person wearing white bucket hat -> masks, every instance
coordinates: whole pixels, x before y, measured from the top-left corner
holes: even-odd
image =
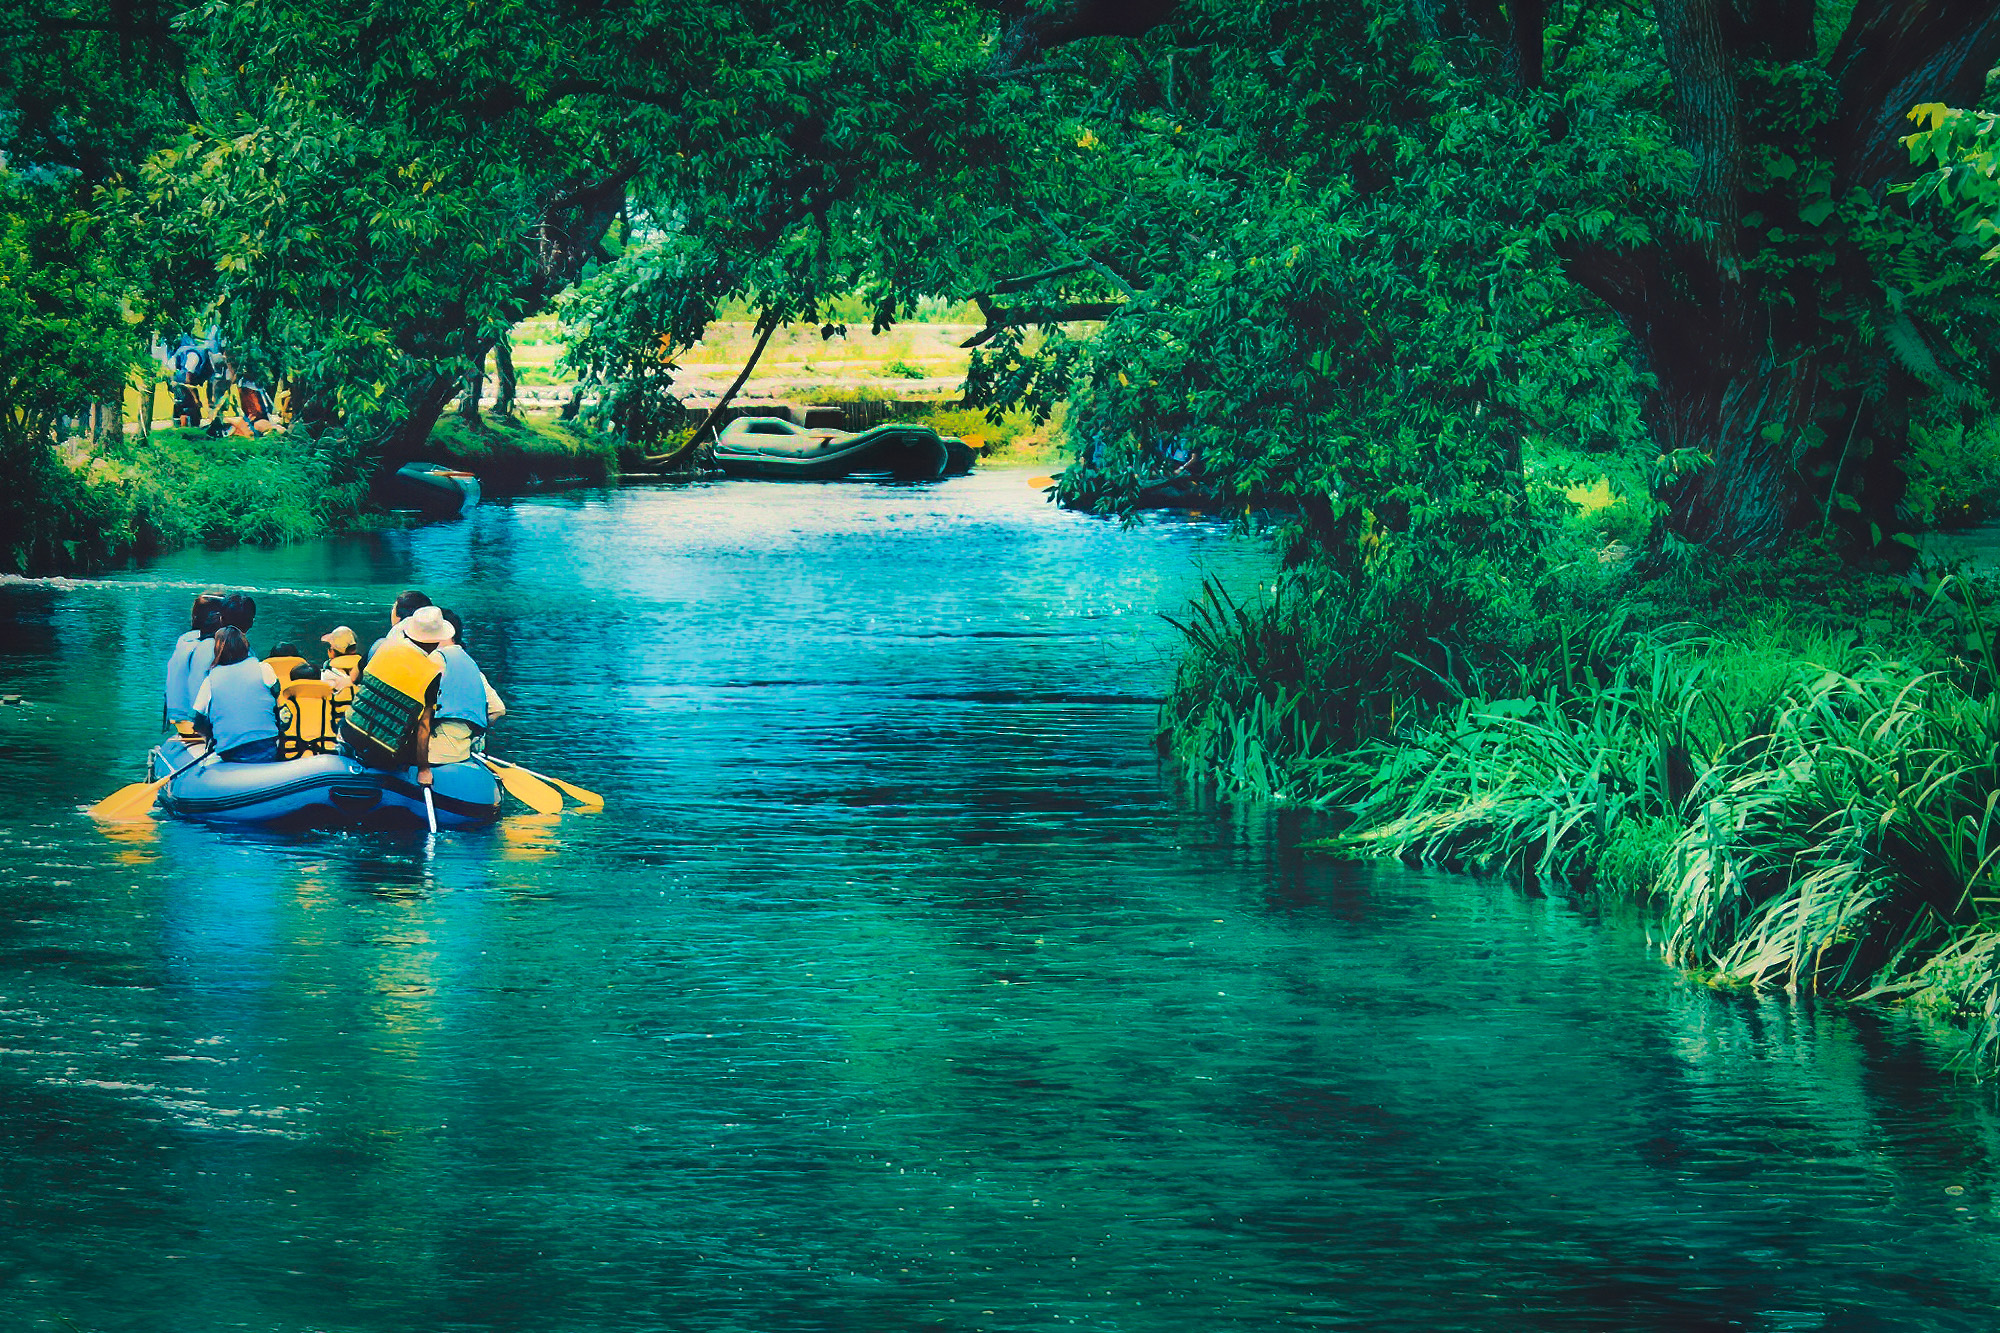
[[[455,630],[445,618],[442,609],[434,605],[426,605],[413,611],[400,622],[397,628],[404,637],[424,651],[431,652],[455,639]]]

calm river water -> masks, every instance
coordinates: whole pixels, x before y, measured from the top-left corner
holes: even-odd
[[[275,551],[183,554],[107,582],[0,584],[0,724],[0,1329],[83,1331],[617,1330],[1982,1329],[2000,1320],[2000,1142],[1990,1096],[1947,1072],[1948,1047],[1901,1017],[1714,995],[1659,964],[1641,928],[1494,881],[1301,859],[1295,823],[1188,797],[1147,745],[1175,645],[1165,623],[1207,570],[1250,584],[1266,557],[1211,526],[1120,526],[1053,511],[1011,471],[925,487],[718,485],[572,494],[483,507],[469,521]],[[105,833],[77,808],[136,775],[157,714],[157,668],[196,587],[255,589],[260,649],[346,622],[372,633],[395,590],[416,584],[466,615],[471,645],[513,707],[494,750],[603,790],[611,808],[459,835],[247,835],[168,822]]]

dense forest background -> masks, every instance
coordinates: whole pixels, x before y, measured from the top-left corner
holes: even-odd
[[[967,302],[982,315],[965,396],[974,407],[1066,415],[1065,503],[1117,510],[1144,484],[1173,476],[1280,526],[1285,572],[1254,606],[1213,593],[1187,619],[1189,655],[1163,719],[1163,744],[1229,788],[1347,808],[1346,851],[1392,852],[1619,886],[1665,905],[1674,955],[1727,981],[1920,998],[1994,1030],[2000,726],[1988,593],[1976,578],[1908,575],[1929,527],[1985,517],[2000,477],[2000,164],[1990,71],[2000,60],[2000,10],[1981,0],[1205,0],[1124,4],[1093,0],[216,0],[0,1],[0,522],[13,569],[86,568],[177,530],[168,505],[201,495],[238,538],[299,536],[356,501],[370,477],[423,451],[448,404],[526,318],[560,314],[570,361],[627,442],[657,446],[677,427],[676,363],[724,310],[748,311],[757,329],[889,327],[929,302]],[[65,427],[152,374],[154,340],[213,329],[245,372],[290,387],[297,423],[263,451],[217,463],[115,431],[80,450]]]
[[[976,300],[989,319],[968,388],[981,405],[1072,403],[1073,495],[1117,497],[1126,481],[1188,467],[1222,491],[1297,514],[1319,553],[1349,562],[1380,538],[1471,547],[1519,540],[1536,481],[1615,470],[1660,511],[1655,544],[1765,553],[1814,528],[1887,560],[1925,517],[1908,504],[1911,450],[1947,431],[1983,431],[1996,364],[1984,328],[1998,308],[1982,241],[1986,72],[2000,56],[2000,18],[1980,3],[1666,0],[1654,7],[1604,3],[734,4],[18,3],[2,35],[8,468],[36,496],[67,485],[46,456],[54,419],[117,397],[158,335],[217,328],[240,363],[294,387],[300,416],[339,466],[396,463],[419,448],[466,377],[521,319],[561,304],[577,326],[576,364],[636,405],[622,420],[640,433],[672,390],[672,361],[731,300],[749,302],[762,325],[825,323],[835,302],[861,294],[879,327],[929,296]],[[1912,198],[1911,130],[1936,162],[1923,199]]]

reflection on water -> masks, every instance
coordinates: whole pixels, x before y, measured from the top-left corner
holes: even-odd
[[[29,700],[0,721],[0,1327],[158,1330],[657,1329],[1990,1329],[2000,1217],[1991,1099],[1942,1070],[1946,1050],[1899,1016],[1713,994],[1660,966],[1641,928],[1496,883],[1300,857],[1309,821],[1193,800],[1153,763],[1147,735],[1174,649],[1164,622],[1207,568],[1247,584],[1265,556],[1208,526],[1111,524],[1050,511],[1015,473],[916,487],[732,485],[571,495],[482,508],[466,522],[269,552],[186,553],[122,580],[0,585],[0,677]],[[227,833],[178,823],[95,828],[76,809],[133,777],[157,716],[155,673],[193,587],[260,589],[259,644],[374,624],[403,585],[455,606],[511,709],[495,751],[605,792],[610,808],[453,835]]]

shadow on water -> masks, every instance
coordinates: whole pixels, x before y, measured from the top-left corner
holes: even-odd
[[[1187,792],[1147,743],[1175,653],[1165,622],[1209,572],[1248,587],[1267,557],[1219,527],[1155,521],[1127,528],[1053,511],[1012,472],[922,487],[702,485],[558,495],[481,508],[463,522],[270,551],[184,554],[103,584],[0,585],[0,675],[25,698],[0,724],[0,1326],[50,1330],[729,1329],[1990,1329],[1995,1321],[2000,1202],[1992,1098],[1947,1071],[1949,1051],[1905,1015],[1714,993],[1661,966],[1640,921],[1496,882],[1305,856],[1320,817],[1230,805]],[[258,589],[260,646],[348,623],[369,634],[400,587],[422,586],[456,609],[511,709],[494,749],[607,794],[601,815],[512,816],[480,834],[240,833],[172,822],[97,830],[76,810],[132,776],[156,719],[155,672],[195,587]]]

